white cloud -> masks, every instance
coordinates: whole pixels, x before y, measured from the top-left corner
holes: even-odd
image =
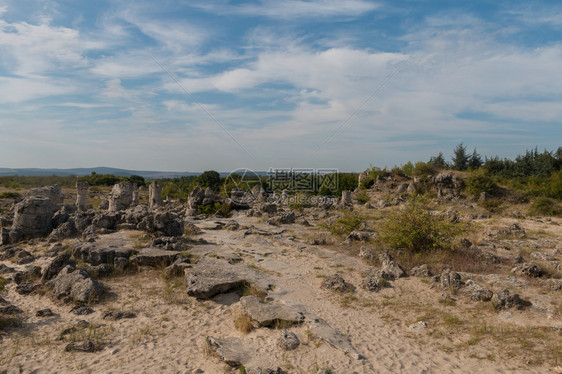
[[[22,78],[2,77],[0,75],[0,85],[2,88],[0,91],[0,103],[17,103],[34,99],[71,93],[77,91],[77,87],[68,84],[62,84],[51,79],[40,77],[30,77]]]

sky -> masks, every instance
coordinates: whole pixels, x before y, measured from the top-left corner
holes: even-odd
[[[0,0],[0,167],[67,168],[105,166],[139,170],[186,171],[287,168],[332,168],[344,171],[360,171],[372,166],[389,167],[419,160],[426,161],[441,151],[449,161],[454,147],[461,142],[485,156],[513,157],[531,148],[554,150],[562,145],[562,3],[557,1],[401,0],[264,0],[252,1],[198,0],[186,1],[102,0],[96,1]]]

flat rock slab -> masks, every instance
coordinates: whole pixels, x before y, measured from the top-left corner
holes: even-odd
[[[177,251],[173,251],[163,250],[155,248],[144,248],[139,251],[138,255],[131,256],[130,261],[137,264],[141,266],[150,266],[157,267],[162,265],[167,266],[173,263],[177,259],[181,257],[181,252]]]
[[[214,352],[218,357],[228,365],[232,367],[238,367],[246,362],[250,360],[250,351],[244,349],[241,339],[233,337],[221,339],[213,338],[215,337],[207,336],[206,341],[207,347],[210,352]]]
[[[261,299],[255,296],[245,296],[240,299],[239,306],[241,312],[248,315],[251,319],[255,328],[264,327],[271,327],[277,323],[290,324],[299,324],[305,321],[305,310],[294,306],[280,304],[266,303]]]
[[[187,295],[202,299],[209,299],[216,295],[233,291],[242,287],[246,284],[251,284],[257,289],[265,292],[270,288],[272,284],[268,275],[260,272],[242,264],[236,265],[232,265],[226,261],[212,258],[203,258],[190,269],[185,269],[185,282],[187,286]]]
[[[355,359],[365,359],[356,350],[351,343],[348,337],[345,336],[337,330],[333,328],[323,319],[315,317],[308,316],[308,324],[313,337],[323,340],[335,348],[349,355]]]

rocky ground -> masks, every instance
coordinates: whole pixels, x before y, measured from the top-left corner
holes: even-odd
[[[562,287],[560,263],[562,259],[561,218],[527,218],[514,214],[490,215],[469,200],[447,199],[435,205],[435,210],[471,225],[471,229],[459,244],[461,255],[448,264],[435,257],[409,258],[383,250],[373,243],[377,233],[370,225],[391,209],[398,209],[402,201],[379,200],[373,189],[369,204],[300,209],[260,204],[249,210],[234,211],[229,218],[184,215],[182,204],[156,202],[150,209],[137,206],[114,212],[69,212],[65,231],[57,228],[46,237],[9,242],[0,246],[0,276],[7,280],[0,304],[0,373],[132,372],[193,373],[247,372],[252,373],[474,373],[561,373]],[[351,209],[351,214],[368,218],[362,228],[345,237],[332,236],[325,227]]]

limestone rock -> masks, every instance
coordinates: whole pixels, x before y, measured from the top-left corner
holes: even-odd
[[[422,265],[412,268],[409,273],[413,276],[418,277],[429,277],[432,275],[429,266],[426,264],[422,264]]]
[[[492,304],[496,310],[508,309],[510,308],[523,309],[532,305],[531,302],[527,301],[521,299],[518,294],[511,294],[508,290],[504,290],[494,294],[491,299]]]
[[[245,350],[241,340],[233,337],[229,338],[219,339],[209,336],[206,339],[207,350],[215,354],[228,365],[232,367],[238,367],[249,360],[251,353]]]
[[[321,287],[327,289],[338,292],[346,293],[347,292],[355,292],[355,287],[351,284],[347,282],[338,274],[334,274],[326,277],[322,282]]]
[[[55,297],[59,299],[62,298],[68,298],[76,302],[82,303],[86,303],[98,298],[103,294],[103,286],[98,282],[90,278],[88,274],[81,270],[76,270],[67,265],[66,267],[62,269],[56,277],[47,283],[48,284],[53,286]]]
[[[77,352],[94,352],[98,349],[97,348],[95,343],[89,340],[84,340],[86,341],[78,342],[72,342],[68,344],[65,348],[65,351],[68,352],[74,351]]]
[[[44,283],[52,279],[66,266],[72,263],[70,259],[71,256],[70,253],[62,253],[57,256],[50,262],[42,273],[41,282]]]
[[[442,288],[447,289],[460,289],[463,285],[464,284],[461,280],[461,276],[456,272],[448,271],[450,270],[446,270],[441,274],[440,279],[440,283]]]
[[[87,181],[83,180],[78,180],[76,183],[77,196],[76,205],[77,209],[81,211],[86,211],[87,209],[87,203],[88,191],[89,185]]]
[[[511,271],[516,274],[524,275],[532,278],[536,278],[540,277],[544,274],[544,270],[537,264],[532,262],[530,263],[522,263],[515,266]]]
[[[266,303],[261,299],[255,296],[245,296],[240,299],[239,304],[240,312],[249,316],[250,317],[255,328],[266,327],[271,327],[280,322],[287,324],[300,324],[305,320],[304,311],[296,307],[280,304],[270,303]]]
[[[162,192],[162,187],[155,181],[154,181],[150,184],[149,189],[149,209],[152,210],[157,209],[157,208],[162,206],[163,204],[161,196]]]
[[[492,299],[493,293],[492,291],[478,284],[471,280],[467,280],[464,292],[469,296],[471,300],[476,301],[488,301]]]
[[[31,196],[16,204],[14,208],[14,218],[12,226],[12,231],[16,230],[22,237],[34,237],[49,234],[52,230],[52,217],[54,210],[54,205],[50,199],[46,197],[41,197]],[[13,242],[11,238],[9,242]]]
[[[114,185],[111,192],[109,196],[109,205],[108,210],[111,212],[115,212],[125,210],[130,207],[132,202],[133,186],[130,182],[121,182]]]
[[[287,350],[293,350],[297,349],[300,344],[300,342],[299,338],[295,334],[284,329],[279,340],[278,344],[282,349]]]
[[[308,324],[313,337],[323,340],[335,348],[349,355],[355,359],[364,359],[356,350],[351,343],[348,337],[331,327],[324,319],[316,318],[309,318]]]
[[[62,190],[60,186],[56,185],[47,186],[38,188],[31,189],[25,193],[25,197],[43,197],[49,199],[52,203],[55,206],[63,203],[64,197],[62,194]]]
[[[143,248],[135,255],[130,257],[130,261],[140,266],[150,266],[154,267],[167,266],[171,264],[179,258],[181,258],[181,253],[176,251],[171,251],[163,250],[155,248]]]

